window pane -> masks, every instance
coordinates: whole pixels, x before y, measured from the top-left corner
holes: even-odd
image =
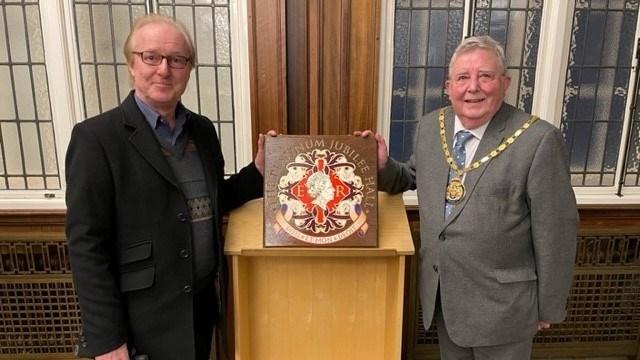
[[[53,127],[42,32],[38,3],[34,1],[27,2],[0,3],[0,80],[4,85],[0,91],[0,189],[15,190],[56,190],[61,188]]]
[[[9,175],[23,174],[25,173],[23,165],[22,156],[20,146],[20,137],[18,131],[17,123],[3,122],[0,127],[0,131],[2,132],[2,138],[3,152],[5,159],[5,172]]]
[[[214,63],[216,54],[214,48],[214,41],[212,41],[212,36],[211,31],[213,28],[213,17],[211,13],[211,8],[206,8],[200,7],[196,9],[196,16],[199,21],[195,22],[196,31],[194,40],[196,44],[198,56],[197,63]]]
[[[0,86],[0,120],[10,120],[15,119],[16,115],[15,110],[16,107],[13,88],[10,86]],[[7,61],[3,61],[0,66],[0,83],[5,84],[12,84],[12,67],[8,65]]]
[[[201,114],[207,117],[213,121],[219,120],[218,110],[218,101],[217,90],[215,86],[206,86],[201,89],[200,94]],[[199,69],[198,74],[198,82],[202,84],[215,84],[217,81],[215,69],[210,67],[204,67]]]
[[[8,33],[8,45],[10,49],[10,54],[12,62],[26,62],[30,60],[29,57],[27,43],[28,45],[26,30],[26,22],[24,8],[20,6],[3,5],[5,19],[8,29],[12,29]]]
[[[111,19],[110,8],[108,5],[98,5],[96,4],[91,6],[91,16],[92,30],[94,34],[93,40],[94,44],[93,48],[96,60],[99,63],[113,63],[115,58],[115,52],[118,51],[112,43],[113,35]]]
[[[230,173],[235,172],[235,158],[234,154],[235,152],[235,148],[234,143],[227,141],[228,142],[221,141],[221,146],[223,154],[225,161],[225,173]],[[234,124],[229,122],[220,122],[217,128],[219,132],[219,137],[222,139],[231,139],[235,136],[234,131]]]
[[[25,170],[26,174],[43,174],[42,161],[39,144],[39,132],[34,123],[25,123],[21,125],[21,132],[22,152],[25,162]]]
[[[117,66],[111,65],[97,65],[96,71],[98,78],[100,106],[103,109],[110,109],[116,107],[119,103],[119,95],[117,92],[119,83],[115,71],[117,70]]]
[[[638,1],[626,1],[625,6],[615,1],[576,0],[576,8],[574,12],[571,41],[563,106],[564,117],[561,125],[570,153],[572,180],[573,186],[613,186],[622,134],[622,129],[631,69],[634,32],[628,29],[635,29],[638,12]],[[637,185],[637,154],[632,149],[627,164],[628,176],[635,177],[635,182],[631,185]],[[633,166],[634,155],[636,160]]]
[[[230,45],[230,34],[229,13],[227,7],[216,7],[214,11],[215,21],[214,33],[215,35],[215,45],[216,51],[215,51],[217,63],[230,65],[231,56]]]

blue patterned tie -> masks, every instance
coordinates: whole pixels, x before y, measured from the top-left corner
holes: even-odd
[[[459,131],[455,137],[455,144],[452,151],[454,160],[459,169],[463,169],[465,165],[466,157],[465,145],[466,141],[473,137],[471,133],[467,131]],[[452,210],[455,205],[451,204],[447,201],[445,201],[445,218],[448,218]],[[450,168],[449,177],[449,181],[455,177],[456,173]]]

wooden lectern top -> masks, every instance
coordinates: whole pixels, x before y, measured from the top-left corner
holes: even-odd
[[[369,247],[330,248],[322,247],[274,247],[265,248],[263,244],[263,198],[255,199],[234,210],[230,215],[225,238],[225,255],[240,256],[324,256],[328,254],[332,256],[387,256],[410,255],[414,254],[414,247],[403,201],[402,195],[390,195],[383,192],[378,192],[378,247],[373,248]]]

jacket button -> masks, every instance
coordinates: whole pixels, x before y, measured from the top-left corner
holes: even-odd
[[[86,342],[82,342],[82,347],[85,348],[87,347],[87,343]]]
[[[185,259],[189,257],[189,254],[188,250],[185,249],[181,249],[180,252],[180,256],[181,258],[185,258]]]
[[[184,289],[182,289],[185,294],[187,294],[191,293],[192,289],[191,286],[187,285],[182,288]]]
[[[438,272],[438,266],[437,265],[433,265],[433,270],[436,272]]]
[[[439,236],[439,240],[441,241],[445,241],[446,237],[446,236],[442,234]]]
[[[178,213],[177,215],[177,219],[181,222],[183,222],[187,220],[186,215],[183,213]]]

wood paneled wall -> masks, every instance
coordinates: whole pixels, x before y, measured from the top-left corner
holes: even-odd
[[[254,135],[272,129],[285,134],[349,134],[356,130],[375,129],[376,122],[380,18],[381,0],[249,0],[252,125]]]
[[[286,133],[286,63],[285,8],[286,0],[248,0],[249,46],[249,56],[251,96],[252,131],[253,139],[257,139],[259,133],[264,133],[273,128],[279,133]],[[256,149],[254,143],[254,154]]]

